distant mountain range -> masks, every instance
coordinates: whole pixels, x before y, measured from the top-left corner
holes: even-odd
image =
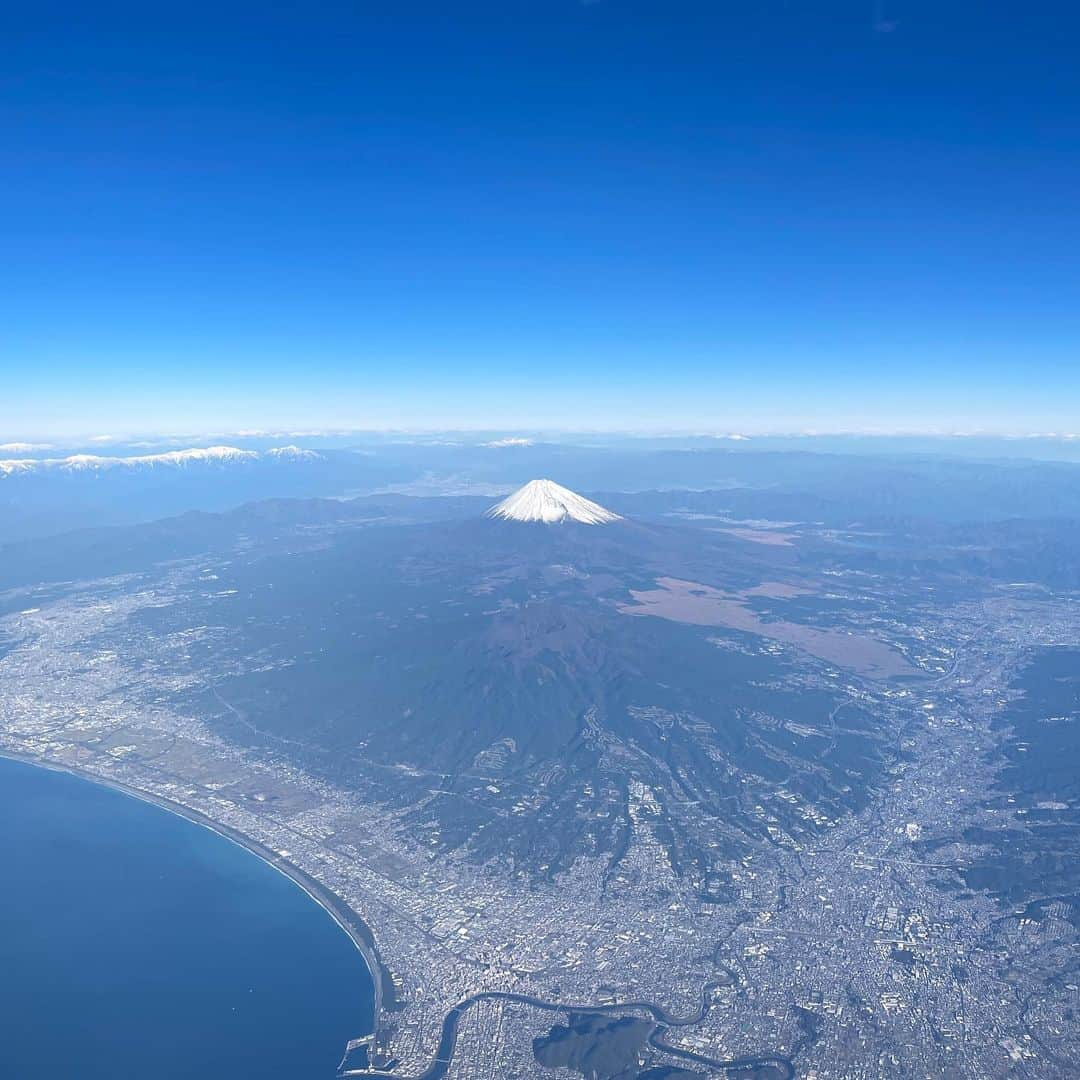
[[[891,525],[902,520],[984,524],[1019,519],[1080,519],[1080,469],[1074,464],[1025,461],[976,461],[925,455],[848,454],[746,449],[738,442],[720,447],[665,448],[646,444],[613,447],[505,439],[476,444],[387,439],[355,446],[313,444],[297,437],[296,444],[253,438],[215,445],[148,450],[145,444],[118,444],[105,454],[87,446],[65,455],[39,445],[8,443],[0,454],[0,543],[93,526],[143,522],[194,510],[221,511],[266,498],[346,497],[387,493],[423,496],[484,496],[493,502],[525,484],[527,489],[507,498],[498,516],[511,519],[583,522],[622,514],[625,496],[653,493],[647,503],[657,515],[691,509],[700,492],[722,493],[721,508],[732,518],[818,521],[840,529],[854,521]],[[602,493],[591,508],[575,492]],[[536,477],[558,477],[560,483],[532,480]]]
[[[291,445],[271,448],[265,451],[249,450],[228,446],[217,446],[176,450],[147,455],[111,456],[79,454],[62,457],[12,458],[0,460],[0,478],[50,472],[79,473],[119,470],[145,471],[165,468],[178,469],[197,467],[247,465],[262,461],[289,462],[311,462],[325,460],[320,452]]]
[[[143,453],[78,453],[65,456],[22,455],[0,458],[0,542],[40,537],[89,526],[125,524],[148,521],[193,510],[222,511],[252,501],[275,497],[337,496],[370,491],[416,477],[416,466],[349,450],[305,448],[293,445],[252,448],[217,445]]]

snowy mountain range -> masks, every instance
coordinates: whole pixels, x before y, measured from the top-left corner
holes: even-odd
[[[574,522],[589,525],[601,525],[620,520],[620,516],[560,485],[548,479],[537,479],[526,484],[487,511],[487,517],[511,521],[551,524]]]
[[[315,451],[293,446],[276,447],[264,451],[246,450],[228,446],[212,446],[125,457],[78,454],[60,458],[24,458],[0,459],[0,477],[50,472],[71,473],[100,472],[116,470],[144,471],[163,468],[184,469],[193,466],[224,466],[262,462],[305,462],[322,460],[323,456]]]

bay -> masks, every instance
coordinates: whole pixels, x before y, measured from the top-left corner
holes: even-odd
[[[74,776],[0,758],[0,1075],[7,1080],[135,1080],[141,1078],[172,1080],[330,1080],[348,1039],[371,1031],[373,988],[365,963],[346,933],[298,885],[237,844],[163,809]]]

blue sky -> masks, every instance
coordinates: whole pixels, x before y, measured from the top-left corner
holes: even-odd
[[[0,235],[0,435],[299,426],[645,429],[1075,431],[1080,425],[1080,14],[1072,4],[903,0],[754,0],[708,3],[540,0],[495,3],[199,4],[45,4],[8,15],[0,51]]]

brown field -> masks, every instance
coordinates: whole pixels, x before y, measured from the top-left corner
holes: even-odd
[[[658,589],[631,591],[634,603],[618,605],[620,613],[633,616],[653,616],[677,622],[710,627],[722,626],[792,645],[817,658],[867,677],[877,679],[921,675],[896,649],[876,639],[832,629],[821,629],[779,620],[765,621],[747,607],[739,595],[730,594],[702,584],[665,577],[657,580]],[[742,594],[769,596],[797,595],[807,591],[777,583],[766,583]]]
[[[748,542],[769,546],[792,546],[793,541],[797,538],[795,534],[764,530],[745,528],[725,528],[715,530]]]
[[[748,589],[740,591],[737,595],[742,598],[754,597],[758,596],[767,598],[788,599],[806,595],[813,595],[815,590],[782,582],[768,581]]]

